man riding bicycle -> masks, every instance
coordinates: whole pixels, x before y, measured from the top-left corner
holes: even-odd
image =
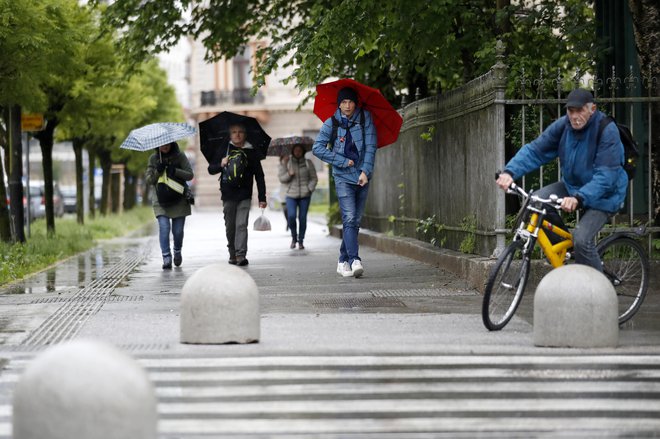
[[[547,198],[552,194],[564,198],[560,208],[567,212],[584,209],[579,222],[573,231],[573,252],[576,263],[588,265],[602,271],[601,262],[595,247],[595,237],[612,215],[621,209],[625,200],[628,178],[624,168],[624,150],[616,124],[610,123],[605,127],[597,143],[600,121],[606,116],[596,108],[592,93],[583,89],[575,89],[568,94],[566,106],[567,114],[548,126],[538,138],[523,146],[506,165],[496,182],[501,189],[507,190],[513,181],[549,162],[559,156],[562,179],[535,192],[538,197]]]

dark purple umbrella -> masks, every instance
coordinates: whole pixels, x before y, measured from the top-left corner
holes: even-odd
[[[309,151],[315,140],[306,136],[289,136],[287,137],[280,137],[271,140],[267,153],[267,156],[276,156],[280,157],[291,153],[292,148],[297,145],[300,145],[304,147],[305,151]]]

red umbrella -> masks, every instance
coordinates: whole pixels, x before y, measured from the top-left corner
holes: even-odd
[[[316,86],[317,94],[314,105],[314,112],[323,122],[332,116],[338,108],[337,101],[338,92],[345,87],[351,87],[357,92],[359,101],[358,105],[363,108],[367,109],[371,114],[377,133],[377,144],[378,148],[394,143],[397,139],[403,122],[402,118],[385,98],[379,90],[365,85],[351,79],[342,79],[328,83],[320,84]]]

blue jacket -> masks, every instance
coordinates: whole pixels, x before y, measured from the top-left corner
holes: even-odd
[[[622,208],[626,195],[628,179],[623,167],[624,159],[624,149],[616,126],[613,122],[605,126],[598,145],[595,145],[600,122],[605,115],[597,110],[590,118],[586,126],[580,130],[573,129],[567,116],[562,117],[550,125],[537,139],[527,144],[508,162],[504,170],[517,179],[559,156],[562,179],[570,196],[581,198],[583,207],[614,213]]]
[[[358,150],[359,158],[353,167],[348,167],[349,160],[344,155],[345,139],[346,129],[339,126],[337,130],[337,137],[331,150],[327,148],[328,144],[332,135],[332,118],[328,118],[322,126],[313,146],[313,154],[321,160],[332,165],[333,176],[336,182],[345,182],[357,185],[360,173],[364,172],[371,181],[375,160],[375,155],[377,147],[377,135],[370,112],[358,107],[350,119],[350,122],[355,124],[350,128],[352,138]],[[364,135],[366,142],[363,138],[360,122],[360,111],[364,112],[365,118]],[[337,108],[334,117],[341,121],[341,111]]]

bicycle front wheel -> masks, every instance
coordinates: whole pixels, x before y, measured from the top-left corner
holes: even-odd
[[[649,278],[649,263],[643,248],[639,243],[629,237],[620,237],[606,242],[602,245],[599,245],[597,249],[603,265],[603,272],[614,286],[618,298],[619,318],[619,325],[631,319],[639,309],[647,293]]]
[[[513,241],[504,251],[498,259],[489,276],[484,295],[482,309],[482,317],[485,327],[489,330],[500,330],[508,323],[513,316],[521,300],[528,279],[530,264],[530,256],[524,253],[524,241]]]

